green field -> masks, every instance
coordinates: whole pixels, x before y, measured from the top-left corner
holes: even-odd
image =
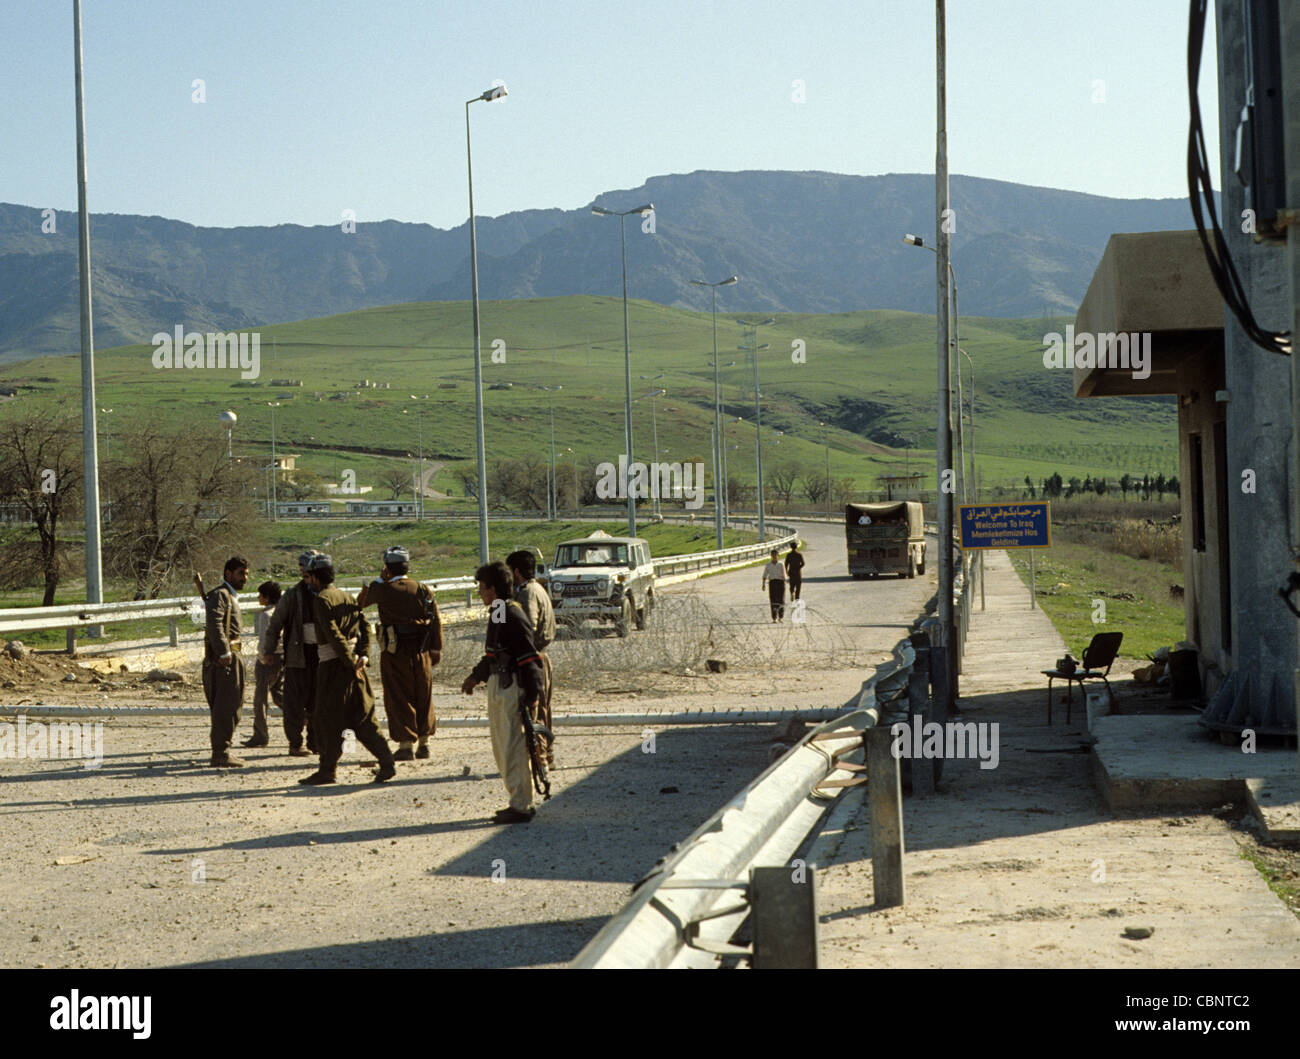
[[[1124,634],[1119,657],[1142,660],[1161,646],[1170,646],[1186,638],[1184,606],[1170,598],[1170,585],[1183,583],[1182,569],[1166,563],[1139,559],[1079,543],[1055,541],[1049,549],[1038,549],[1034,559],[1037,602],[1063,637],[1071,654],[1078,659],[1095,633],[1117,631]],[[1028,549],[1007,552],[1026,586],[1030,583]],[[1094,622],[1094,615],[1101,616],[1098,600],[1104,604],[1104,623]],[[1045,659],[1045,668],[1055,660]]]
[[[221,438],[218,414],[229,407],[240,416],[233,435],[235,456],[265,467],[271,447],[271,400],[280,400],[275,423],[279,450],[300,454],[300,465],[332,482],[349,469],[380,498],[377,477],[385,468],[404,467],[418,450],[421,418],[425,458],[446,464],[433,479],[436,490],[461,492],[451,473],[475,458],[472,331],[469,303],[413,303],[261,328],[261,370],[256,386],[237,386],[239,370],[155,369],[150,344],[97,352],[97,404],[113,411],[100,416],[101,443],[115,456],[144,423],[183,427],[198,436]],[[828,315],[781,314],[758,337],[771,348],[759,353],[765,472],[796,462],[815,474],[830,466],[833,478],[852,478],[860,490],[878,489],[878,475],[920,469],[934,485],[935,342],[932,316],[874,310]],[[1042,367],[1042,335],[1066,320],[961,318],[961,342],[978,371],[975,434],[979,476],[985,486],[1017,486],[1026,474],[1033,478],[1177,471],[1175,405],[1167,399],[1074,400],[1071,374]],[[553,394],[557,460],[589,466],[623,452],[624,366],[621,299],[584,296],[484,303],[481,309],[488,460],[530,454],[549,459],[550,423],[544,385],[564,387]],[[659,460],[709,462],[713,388],[711,315],[634,300],[630,313],[634,397],[660,386],[668,393],[655,401]],[[718,316],[718,343],[730,473],[747,481],[755,479],[753,371],[734,312]],[[80,391],[78,357],[23,361],[0,370],[0,383],[21,388],[10,409],[48,398],[75,410]],[[643,397],[633,405],[634,454],[647,461],[653,453],[652,402]],[[278,378],[302,380],[302,387],[272,387]],[[364,379],[392,388],[361,388]],[[917,439],[909,460],[905,437]]]

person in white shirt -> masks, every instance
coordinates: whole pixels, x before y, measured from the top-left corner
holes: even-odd
[[[762,588],[768,591],[772,622],[783,622],[786,578],[785,570],[779,559],[779,552],[776,548],[770,552],[771,561],[764,566],[762,578]]]

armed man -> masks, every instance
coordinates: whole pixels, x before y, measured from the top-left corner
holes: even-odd
[[[242,767],[244,762],[230,756],[229,752],[240,717],[245,683],[245,668],[241,657],[242,645],[241,611],[237,596],[248,580],[249,566],[247,559],[234,555],[225,564],[222,584],[207,594],[204,601],[206,613],[205,650],[202,672],[203,688],[210,712],[211,767],[232,768]]]
[[[532,721],[542,688],[542,668],[529,621],[522,607],[511,598],[511,573],[503,562],[498,561],[480,566],[475,575],[480,598],[489,614],[484,655],[462,685],[462,693],[470,695],[478,684],[487,682],[489,728],[494,758],[509,794],[509,805],[495,813],[495,822],[503,824],[526,822],[534,817],[533,799],[534,789],[548,799],[551,793],[542,740],[547,733]]]
[[[439,663],[443,646],[440,616],[432,591],[425,585],[408,577],[410,556],[406,548],[394,545],[383,553],[383,567],[378,579],[363,587],[356,604],[363,609],[377,603],[380,626],[381,677],[390,738],[399,744],[393,758],[398,761],[429,758],[428,738],[436,732],[436,716],[432,708],[432,668]]]
[[[514,598],[523,608],[533,631],[533,641],[542,663],[543,683],[537,710],[537,718],[549,734],[545,739],[548,771],[554,767],[552,709],[553,670],[546,649],[555,638],[556,628],[553,608],[549,593],[535,580],[536,566],[535,556],[527,550],[518,550],[507,556],[506,563],[511,570],[514,587]]]
[[[393,754],[374,720],[374,702],[367,671],[371,637],[369,624],[353,596],[334,585],[335,573],[330,555],[318,554],[308,562],[307,581],[315,593],[313,613],[318,639],[319,660],[314,709],[316,735],[320,751],[319,771],[298,781],[303,784],[316,785],[336,783],[336,769],[343,750],[343,730],[351,728],[359,742],[375,756],[380,766],[372,782],[381,784],[396,775]]]
[[[291,756],[304,757],[318,750],[313,718],[318,655],[318,640],[313,609],[315,596],[307,580],[307,565],[318,551],[309,548],[299,556],[300,581],[282,594],[268,622],[259,645],[261,660],[266,666],[273,663],[279,640],[283,636],[284,688],[283,697],[283,725]],[[253,740],[244,745],[264,745]],[[307,747],[303,745],[305,727]]]

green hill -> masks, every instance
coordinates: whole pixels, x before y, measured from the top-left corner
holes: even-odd
[[[450,471],[474,457],[472,321],[467,301],[404,304],[261,328],[261,371],[254,383],[241,382],[238,370],[155,369],[149,344],[102,350],[96,354],[98,404],[113,411],[99,419],[112,456],[134,428],[145,422],[184,425],[198,434],[220,437],[219,412],[236,411],[235,455],[265,463],[271,446],[271,401],[279,400],[275,423],[279,451],[302,454],[299,464],[332,480],[351,467],[360,485],[375,485],[379,472],[417,450],[421,410],[425,458],[448,463],[434,479],[435,488],[460,492]],[[760,353],[765,471],[797,462],[812,472],[825,468],[822,422],[826,422],[832,475],[875,489],[879,474],[903,472],[907,436],[917,438],[909,466],[926,471],[933,487],[936,365],[933,317],[888,309],[836,314],[780,314],[758,337],[771,348]],[[1016,486],[1024,477],[1106,475],[1177,470],[1176,408],[1171,398],[1075,400],[1070,373],[1042,367],[1042,336],[1066,320],[962,318],[960,339],[977,369],[975,439],[981,482]],[[481,304],[488,460],[549,452],[548,386],[564,387],[553,393],[557,457],[588,465],[623,453],[623,344],[620,298],[576,296]],[[660,459],[708,461],[713,391],[711,315],[635,300],[629,308],[634,398],[658,386],[668,391],[655,404]],[[727,287],[719,291],[718,340],[731,474],[754,478],[753,370]],[[19,391],[9,407],[49,399],[75,407],[80,393],[78,357],[47,357],[4,366],[0,382]],[[651,400],[634,403],[634,454],[647,461],[653,454]],[[301,387],[271,386],[275,379],[301,380]],[[361,388],[362,379],[389,388]],[[492,362],[495,346],[505,363]],[[791,357],[801,347],[806,363]]]

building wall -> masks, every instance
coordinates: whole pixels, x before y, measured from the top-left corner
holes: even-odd
[[[1224,428],[1225,406],[1215,401],[1215,392],[1224,389],[1222,357],[1217,350],[1181,362],[1178,369],[1180,506],[1184,559],[1185,638],[1198,646],[1206,691],[1212,694],[1232,665],[1236,626],[1226,593],[1229,587],[1223,562],[1230,539],[1228,522],[1222,516],[1226,503]]]
[[[1292,672],[1296,665],[1296,624],[1276,594],[1291,568],[1289,557],[1291,386],[1289,358],[1266,352],[1246,338],[1234,316],[1225,307],[1225,383],[1231,397],[1225,408],[1229,457],[1227,466],[1232,598],[1236,623],[1232,664],[1260,678],[1254,685],[1262,692],[1294,698]],[[1222,204],[1221,223],[1255,315],[1265,328],[1289,329],[1290,299],[1285,250],[1256,244],[1240,228],[1245,195],[1233,172],[1235,131],[1245,88],[1244,32],[1239,4],[1215,4],[1218,21],[1219,106]],[[1254,493],[1242,492],[1243,471],[1254,471]]]

